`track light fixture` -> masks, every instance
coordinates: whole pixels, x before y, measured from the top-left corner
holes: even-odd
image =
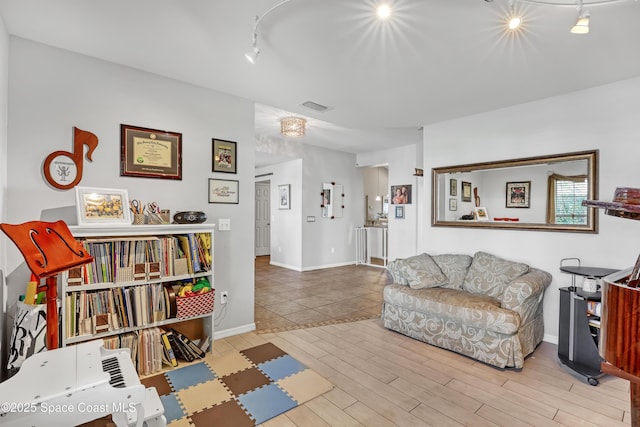
[[[270,13],[281,6],[292,0],[281,0],[270,8],[263,14],[255,17],[255,22],[253,27],[252,40],[253,38],[252,51],[245,53],[245,57],[250,63],[255,64],[260,51],[257,45],[258,43],[258,35],[257,33],[260,22]],[[379,5],[376,11],[378,17],[382,20],[388,19],[392,12],[390,6],[385,3]]]
[[[635,1],[639,0],[559,0],[555,1],[551,0],[509,0],[509,15],[507,19],[507,25],[509,30],[513,31],[521,27],[523,21],[523,17],[515,13],[514,3],[519,3],[527,5],[557,7],[570,7],[578,9],[578,18],[576,24],[571,28],[570,32],[576,34],[585,34],[589,33],[590,12],[584,8],[589,6],[602,6],[618,2]],[[484,0],[488,3],[493,2],[493,0]]]

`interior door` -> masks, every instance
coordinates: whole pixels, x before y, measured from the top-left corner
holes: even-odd
[[[257,182],[255,185],[255,256],[261,256],[270,255],[270,182]]]

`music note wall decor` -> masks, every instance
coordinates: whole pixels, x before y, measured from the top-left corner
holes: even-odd
[[[84,148],[84,144],[88,146],[88,150],[86,156],[89,161],[92,161],[92,154],[98,144],[98,139],[95,134],[74,127],[74,133],[73,152],[63,151],[56,151],[48,155],[45,160],[43,166],[43,172],[47,182],[54,187],[63,190],[67,190],[76,186],[82,180]]]

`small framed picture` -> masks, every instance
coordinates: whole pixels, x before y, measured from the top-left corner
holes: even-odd
[[[449,211],[457,211],[457,199],[453,198],[450,198],[449,201]]]
[[[403,219],[404,217],[404,206],[395,206],[395,218],[399,219]]]
[[[471,202],[472,184],[468,182],[463,181],[462,184],[462,190],[461,201],[464,202]]]
[[[237,174],[237,155],[236,142],[229,141],[218,139],[212,139],[212,171],[216,172]]]
[[[125,224],[131,224],[130,208],[127,190],[121,189],[95,188],[87,187],[76,187],[76,204],[78,224],[83,225]]]
[[[411,197],[412,185],[407,184],[405,185],[397,185],[391,186],[391,190],[392,204],[412,204]]]
[[[506,208],[530,208],[530,189],[531,181],[522,181],[520,182],[506,182]]]
[[[488,221],[489,217],[486,208],[482,207],[476,207],[475,210],[475,215],[477,220],[480,221]]]
[[[209,178],[209,203],[235,204],[239,203],[239,180],[231,180],[215,179]]]
[[[450,179],[450,196],[457,196],[457,180],[455,179]]]
[[[279,205],[278,209],[290,209],[290,184],[285,184],[287,185],[279,185],[278,188]]]

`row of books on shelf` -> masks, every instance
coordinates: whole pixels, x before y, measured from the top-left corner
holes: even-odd
[[[126,348],[130,350],[132,361],[139,375],[144,376],[153,374],[162,370],[164,365],[175,367],[179,365],[179,360],[190,362],[194,360],[203,358],[209,345],[209,338],[202,339],[200,347],[183,334],[173,329],[164,330],[160,328],[154,327],[140,331],[121,334],[103,339],[105,348],[111,349]]]
[[[77,239],[94,259],[92,262],[70,270],[68,274],[67,283],[70,286],[86,284],[129,282],[139,280],[145,281],[167,277],[184,275],[210,271],[212,265],[211,244],[211,233],[189,233],[184,235],[154,236],[148,236],[124,238],[95,238]]]
[[[601,302],[595,301],[587,301],[587,313],[593,315],[597,316],[601,316],[602,304]]]
[[[178,294],[178,288],[186,283],[192,283],[193,280],[178,282],[154,283],[150,284],[90,291],[83,290],[65,293],[65,316],[64,320],[65,334],[67,338],[92,334],[114,331],[124,328],[144,327],[168,319],[178,317],[178,305],[174,296]],[[209,304],[208,311],[213,310],[213,305]]]

